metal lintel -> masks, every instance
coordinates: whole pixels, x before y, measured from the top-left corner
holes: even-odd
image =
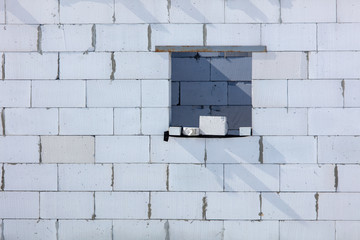
[[[155,52],[266,52],[266,46],[262,46],[260,45],[258,46],[156,46],[155,48]]]

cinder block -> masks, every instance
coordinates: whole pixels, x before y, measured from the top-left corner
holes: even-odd
[[[327,81],[321,80],[296,80],[292,81],[288,81],[288,106],[291,107],[343,107],[343,93],[342,84],[340,80],[331,80]]]
[[[169,53],[142,52],[141,52],[117,52],[114,56],[116,63],[115,79],[169,79],[170,77],[169,72],[170,68],[169,66],[170,62],[170,58]]]
[[[351,136],[319,136],[318,141],[318,162],[321,163],[360,163],[360,138]]]
[[[227,105],[227,82],[182,82],[180,85],[180,104],[183,105]]]
[[[95,210],[96,218],[103,219],[103,218],[108,219],[148,219],[148,213],[149,193],[143,192],[95,192]]]
[[[199,136],[200,134],[200,130],[199,128],[187,127],[183,127],[182,132],[183,135],[188,136]]]
[[[12,218],[30,219],[29,218],[35,219],[39,218],[39,192],[0,192],[0,215],[1,219]]]
[[[204,163],[205,141],[204,139],[196,138],[187,139],[185,138],[169,138],[168,142],[163,141],[163,136],[151,136],[151,162],[172,163]]]
[[[43,163],[94,163],[94,137],[90,136],[41,136],[41,158]]]
[[[109,79],[112,72],[111,53],[105,52],[91,52],[86,54],[80,53],[60,53],[60,79]]]
[[[167,166],[163,164],[114,164],[114,190],[129,191],[166,191],[167,189],[166,182],[167,184]]]
[[[289,239],[298,240],[307,239],[330,240],[335,240],[335,221],[280,221],[280,239]]]
[[[336,240],[355,240],[359,238],[360,238],[360,222],[358,221],[337,221],[336,224]]]
[[[112,166],[109,164],[62,164],[58,166],[59,190],[62,191],[112,191]]]
[[[125,135],[140,134],[140,124],[141,126],[140,117],[140,108],[115,108],[114,111],[114,134],[119,135]]]
[[[251,57],[229,57],[225,58],[211,58],[211,72],[210,76],[211,80],[218,81],[251,81],[252,77],[251,75],[252,61]]]
[[[301,23],[314,22],[336,22],[336,6],[337,8],[336,0],[319,0],[315,1],[307,0],[298,0],[294,1],[290,0],[281,0],[281,19],[283,23],[290,22],[297,22]]]
[[[35,107],[85,107],[85,81],[77,80],[67,81],[32,81],[32,85],[31,89],[32,93],[32,106]]]
[[[343,85],[344,83],[344,107],[360,107],[360,97],[358,94],[358,93],[360,90],[360,81],[356,80],[344,80]]]
[[[206,45],[212,46],[213,45],[243,45],[260,45],[260,24],[210,24],[206,26]],[[243,33],[246,32],[246,34]]]
[[[0,156],[0,162],[11,163],[39,163],[39,137],[35,136],[5,136],[0,138],[0,152],[3,152]]]
[[[302,52],[269,52],[265,53],[253,53],[252,56],[253,61],[252,64],[252,78],[255,79],[305,79],[307,75],[307,67],[306,54]]]
[[[96,163],[130,163],[149,162],[149,137],[145,136],[96,136]]]
[[[333,24],[318,24],[318,46],[319,50],[348,50],[352,51],[356,50],[360,50],[360,45],[358,41],[356,41],[356,37],[354,37],[354,32],[358,32],[360,29],[360,24],[356,23],[337,24],[335,23]]]
[[[265,136],[262,140],[262,151],[263,159],[264,163],[276,163],[283,164],[290,163],[288,164],[297,163],[317,163],[317,139],[311,136]]]
[[[14,220],[8,219],[10,220],[4,220],[3,225],[4,223],[4,231],[2,235],[4,239],[18,239],[39,240],[56,240],[56,220],[26,220],[12,219]]]
[[[99,51],[148,51],[148,24],[121,24],[119,25],[96,25],[96,50]]]
[[[41,51],[81,51],[83,52],[88,51],[94,51],[94,46],[92,46],[92,25],[42,25],[41,28]]]
[[[228,105],[251,105],[251,82],[234,82],[232,83],[228,83],[228,94],[227,98]]]
[[[56,79],[58,74],[58,53],[45,53],[41,54],[37,53],[6,53],[5,56],[6,61],[5,68],[5,79]]]
[[[336,180],[338,185],[337,188],[338,191],[351,192],[359,192],[360,186],[359,182],[353,180],[356,179],[358,175],[359,177],[360,170],[360,166],[358,165],[338,165],[337,167],[338,175]]]
[[[75,2],[72,0],[61,0],[59,7],[60,7],[60,23],[67,23],[71,24],[76,23],[113,23],[114,7],[113,0],[104,0],[100,2],[93,2],[95,1],[87,2],[79,1]]]
[[[60,109],[59,130],[61,135],[97,135],[101,134],[106,135],[113,134],[113,108],[73,108],[71,109]]]
[[[258,193],[206,193],[207,204],[206,219],[249,219],[253,220],[260,219],[259,214],[260,210],[259,195]]]
[[[259,0],[254,2],[242,1],[225,1],[225,23],[279,23],[280,19],[280,2],[274,1],[270,2],[266,0]]]
[[[45,109],[37,108],[39,109],[19,108],[11,108],[9,109],[5,109],[5,117],[6,135],[53,135],[58,134],[58,109],[51,108],[49,109]]]
[[[227,118],[223,116],[200,116],[199,122],[200,134],[203,135],[217,135],[224,136],[227,134],[228,128]]]
[[[198,240],[202,239],[203,240],[207,239],[218,240],[222,240],[223,232],[224,232],[223,225],[223,221],[198,221],[169,221],[169,234],[171,237],[171,239],[182,240],[180,239],[193,240]]]
[[[360,22],[360,17],[358,14],[358,13],[360,10],[360,2],[359,2],[356,0],[339,0],[337,3],[337,21],[340,22]]]
[[[171,82],[171,104],[172,106],[177,105],[181,104],[180,103],[179,101],[180,101],[179,97],[180,93],[180,83],[178,82]]]
[[[246,106],[212,106],[211,109],[211,115],[214,116],[225,116],[227,119],[228,125],[228,129],[233,130],[238,130],[239,127],[248,127],[252,125],[252,107],[253,106],[250,105]]]
[[[0,84],[0,106],[3,107],[30,107],[30,94],[31,82],[29,81],[1,81]]]
[[[17,1],[12,1],[6,2],[6,22],[12,24],[55,24],[59,22],[59,18],[58,9],[59,2],[56,0],[35,0],[30,2],[25,0],[21,0]]]
[[[5,23],[5,0],[0,0],[0,23],[3,24]],[[0,231],[1,234],[3,232],[1,231]]]
[[[154,219],[202,219],[202,213],[203,201],[204,193],[196,192],[151,192],[151,206],[152,212],[151,218]]]
[[[252,90],[252,99],[251,99],[253,107],[287,107],[287,92],[288,80],[253,80],[251,84]]]
[[[171,109],[171,121],[170,125],[173,126],[194,127],[198,128],[199,126],[199,117],[202,116],[210,115],[210,108],[207,106],[172,106]]]
[[[40,217],[43,218],[68,219],[91,219],[94,213],[94,197],[92,192],[40,192]],[[39,204],[39,202],[36,203]]]
[[[169,127],[169,135],[176,136],[180,136],[182,133],[182,127]]]
[[[250,235],[252,239],[261,240],[279,240],[279,225],[278,221],[224,221],[224,239],[229,240],[248,239]]]
[[[142,108],[141,111],[141,120],[142,132],[143,134],[156,135],[163,135],[165,131],[167,131],[169,127],[169,117],[170,119],[169,112],[169,108]]]
[[[104,81],[98,80],[100,81],[87,81],[87,106],[92,107],[140,107],[140,103],[141,97],[140,98],[141,89],[141,85],[139,80],[112,80]]]
[[[6,164],[4,167],[5,174],[4,177],[5,186],[5,190],[31,190],[29,191],[57,190],[57,166],[52,164],[51,165],[47,164],[18,164],[14,165]]]
[[[239,135],[242,136],[250,136],[252,135],[252,131],[251,127],[240,127],[239,130]]]
[[[170,101],[170,81],[168,80],[143,80],[141,83],[141,93],[142,107],[169,107],[171,106]]]
[[[209,2],[205,0],[192,0],[186,3],[180,0],[172,0],[169,14],[170,18],[170,23],[222,23],[224,20],[224,4],[222,0],[217,0]]]
[[[169,4],[167,1],[147,0],[141,0],[137,1],[129,0],[115,0],[115,19],[116,23],[168,23],[168,10]]]
[[[274,164],[269,165],[251,164],[225,164],[224,167],[225,181],[224,183],[225,187],[225,191],[279,191],[279,166]]]
[[[360,127],[358,123],[358,119],[360,118],[360,109],[356,108],[317,108],[311,109],[310,107],[308,114],[308,118],[309,134],[312,135],[360,135]]]
[[[319,200],[318,219],[321,220],[360,220],[360,214],[358,210],[360,203],[360,193],[319,193]]]
[[[113,220],[113,240],[120,240],[124,238],[127,239],[142,239],[146,240],[157,239],[165,239],[166,236],[165,227],[164,227],[167,222],[162,220],[158,221],[159,220]]]
[[[71,240],[82,239],[86,238],[88,240],[107,240],[112,238],[112,220],[97,220],[93,221],[83,220],[59,220],[58,237],[59,240]]]
[[[37,42],[38,30],[36,25],[9,25],[0,27],[0,36],[1,34],[0,43],[0,51],[7,51],[12,52],[17,51],[21,52],[32,51],[37,51]]]
[[[286,164],[288,165],[280,165],[280,191],[335,191],[334,165],[326,165],[300,164],[292,165]]]
[[[253,134],[256,135],[307,135],[307,122],[308,110],[304,108],[258,108],[254,108],[252,112],[253,126]]]
[[[316,220],[316,201],[314,193],[262,193],[262,211],[263,215],[262,219],[267,220]]]
[[[205,58],[202,58],[196,59],[192,57],[186,57],[180,58],[172,57],[171,62],[171,80],[174,81],[209,81],[210,79],[210,64],[211,66],[209,59]]]

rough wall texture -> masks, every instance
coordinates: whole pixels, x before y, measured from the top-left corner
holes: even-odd
[[[356,0],[91,0],[0,0],[0,110],[1,114],[0,135],[1,188],[0,197],[0,235],[3,240],[18,239],[75,240],[157,239],[176,240],[286,239],[351,240],[360,238],[360,185],[358,179],[360,172],[360,64],[360,3]],[[254,136],[242,138],[212,139],[193,139],[171,138],[164,143],[162,135],[169,125],[170,54],[153,52],[156,45],[266,45],[269,52],[252,54],[252,123]]]

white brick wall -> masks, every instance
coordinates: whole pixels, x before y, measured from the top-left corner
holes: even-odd
[[[93,221],[77,220],[60,220],[58,230],[58,240],[70,240],[81,239],[85,238],[91,240],[104,240],[111,239],[112,227],[112,221],[108,220],[97,220]],[[83,230],[86,229],[86,231]]]
[[[181,240],[182,239],[195,240],[204,239],[202,240],[208,239],[221,240],[223,235],[223,223],[220,221],[194,221],[190,222],[186,221],[169,221],[169,234],[171,237],[171,239]]]
[[[39,193],[35,192],[0,192],[0,216],[2,219],[11,218],[32,219],[36,219],[39,218]]]
[[[33,136],[4,136],[0,138],[0,150],[3,154],[0,155],[0,162],[11,163],[39,163],[39,145],[40,141],[39,137]]]
[[[360,195],[357,193],[319,193],[319,201],[320,205],[318,215],[318,220],[329,220],[333,219],[342,220],[360,220],[360,213],[356,210],[359,206]]]
[[[252,103],[253,107],[287,107],[288,82],[287,80],[252,80]]]
[[[209,24],[205,26],[207,31],[206,40],[206,44],[210,46],[215,45],[260,45],[260,25],[256,24]],[[246,34],[243,33],[246,32]]]
[[[29,81],[3,81],[1,82],[0,83],[0,106],[5,107],[30,107],[31,82]]]
[[[136,134],[140,134],[141,125],[140,114],[140,108],[115,108],[114,111],[114,134],[119,135]]]
[[[360,237],[359,224],[359,222],[355,221],[337,221],[336,224],[336,239],[339,240],[354,240]]]
[[[359,158],[360,153],[359,149],[360,143],[360,138],[356,137],[348,136],[320,136],[318,142],[318,159],[319,163],[359,163],[360,159]]]
[[[37,42],[38,30],[36,25],[12,25],[4,27],[0,27],[0,33],[1,37],[0,42],[0,51],[37,51]]]
[[[296,240],[307,239],[332,240],[335,240],[335,223],[331,221],[280,221],[280,239],[292,239]]]
[[[354,0],[339,0],[337,3],[337,21],[340,22],[360,22],[360,18],[357,13],[360,8],[360,4],[358,1]]]
[[[279,239],[279,233],[278,231],[279,227],[279,223],[276,221],[224,221],[224,239],[229,240],[246,239],[250,237],[253,239],[262,240],[275,240]]]
[[[353,180],[356,179],[360,172],[360,166],[356,165],[339,165],[337,166],[338,170],[338,191],[351,192],[358,192],[360,188],[360,184],[356,181]]]
[[[162,221],[150,220],[151,221],[143,220],[113,220],[113,240],[120,240],[124,238],[129,239],[142,239],[146,240],[157,239],[165,239],[166,235],[164,224],[166,224],[166,221]]]
[[[18,239],[41,240],[56,240],[56,225],[55,220],[12,220],[4,220],[3,225],[4,223],[4,231],[2,235],[4,239]]]

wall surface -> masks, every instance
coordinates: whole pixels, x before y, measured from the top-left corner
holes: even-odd
[[[285,239],[350,240],[360,239],[360,149],[360,37],[360,2],[355,0],[89,0],[0,0],[0,136],[0,188],[0,235],[2,240],[22,239],[71,240],[163,239],[212,240],[253,239],[260,240]],[[252,54],[252,116],[253,136],[244,138],[202,139],[171,138],[164,143],[162,134],[169,126],[170,90],[170,58],[168,53],[153,52],[158,45],[266,45],[268,52]]]

